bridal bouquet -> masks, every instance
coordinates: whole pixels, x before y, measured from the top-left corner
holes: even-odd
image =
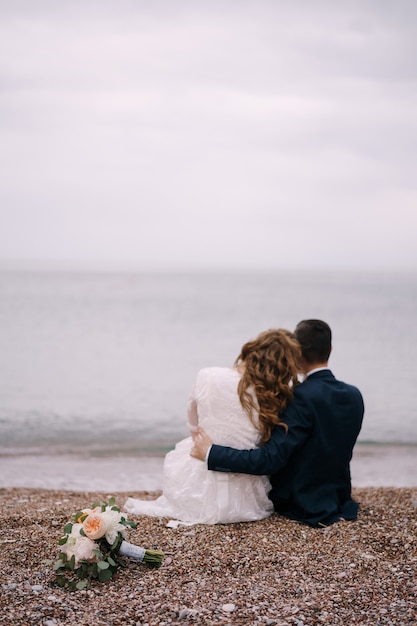
[[[61,588],[66,586],[71,590],[89,588],[93,579],[97,579],[101,582],[107,581],[116,573],[118,566],[122,564],[119,557],[124,556],[156,566],[160,565],[163,559],[163,552],[158,550],[147,550],[124,541],[128,528],[136,528],[135,522],[128,521],[124,515],[115,504],[115,499],[111,498],[108,503],[104,502],[95,502],[92,507],[76,512],[64,528],[64,536],[58,541],[61,549],[54,567],[57,583]]]

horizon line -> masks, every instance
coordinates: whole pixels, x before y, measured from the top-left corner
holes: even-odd
[[[0,272],[5,273],[9,272],[24,273],[53,273],[128,274],[217,274],[222,272],[241,274],[281,273],[298,274],[302,272],[310,274],[318,273],[337,274],[396,274],[417,274],[417,267],[382,267],[373,266],[367,267],[349,266],[313,265],[309,264],[292,266],[278,265],[273,266],[227,265],[206,265],[196,266],[191,264],[174,266],[170,265],[144,265],[111,263],[59,262],[52,261],[42,262],[35,261],[13,262],[0,260]]]

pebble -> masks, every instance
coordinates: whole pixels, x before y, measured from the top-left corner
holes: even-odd
[[[187,617],[189,617],[197,614],[199,612],[195,609],[185,608],[181,610],[180,611],[178,616],[180,620],[184,619]]]
[[[151,626],[181,624],[254,624],[272,626],[304,626],[316,624],[413,624],[415,610],[417,547],[415,516],[410,514],[411,504],[417,501],[417,488],[374,488],[354,489],[354,496],[361,504],[358,521],[334,525],[323,530],[306,527],[276,515],[259,522],[209,526],[195,525],[190,536],[190,528],[167,529],[164,520],[142,516],[132,517],[138,528],[129,530],[130,542],[146,547],[163,549],[167,556],[163,567],[156,569],[140,564],[133,568],[121,568],[113,580],[103,584],[93,581],[92,590],[71,592],[54,587],[53,563],[58,549],[57,543],[68,514],[94,502],[101,494],[67,492],[64,503],[61,492],[18,488],[2,490],[7,505],[0,510],[0,526],[4,536],[16,542],[1,544],[0,583],[13,623],[52,626],[64,624],[125,624],[129,626]],[[56,530],[39,510],[47,507],[50,518],[59,523]],[[120,507],[127,496],[142,497],[137,493],[115,494]],[[27,499],[27,503],[17,503],[18,499]]]
[[[225,612],[231,613],[231,612],[235,611],[236,607],[237,606],[231,603],[227,603],[229,604],[223,604],[222,606],[222,610]]]

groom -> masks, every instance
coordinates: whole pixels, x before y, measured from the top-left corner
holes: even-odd
[[[193,457],[207,462],[210,470],[261,475],[270,475],[272,488],[269,495],[277,512],[287,517],[315,526],[326,526],[341,519],[352,520],[357,518],[358,505],[351,497],[350,462],[354,445],[361,428],[364,410],[363,400],[360,392],[357,388],[337,380],[328,368],[328,361],[331,350],[331,328],[322,320],[303,320],[296,326],[295,335],[302,348],[302,369],[306,377],[304,382],[295,388],[293,401],[288,405],[281,418],[288,426],[288,433],[280,426],[275,427],[270,440],[259,449],[239,450],[213,444],[207,434],[200,428],[191,453]]]

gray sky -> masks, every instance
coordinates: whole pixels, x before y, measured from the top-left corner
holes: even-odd
[[[120,269],[278,268],[417,269],[417,2],[413,0],[306,1],[285,0],[0,0],[0,266],[57,264]]]

